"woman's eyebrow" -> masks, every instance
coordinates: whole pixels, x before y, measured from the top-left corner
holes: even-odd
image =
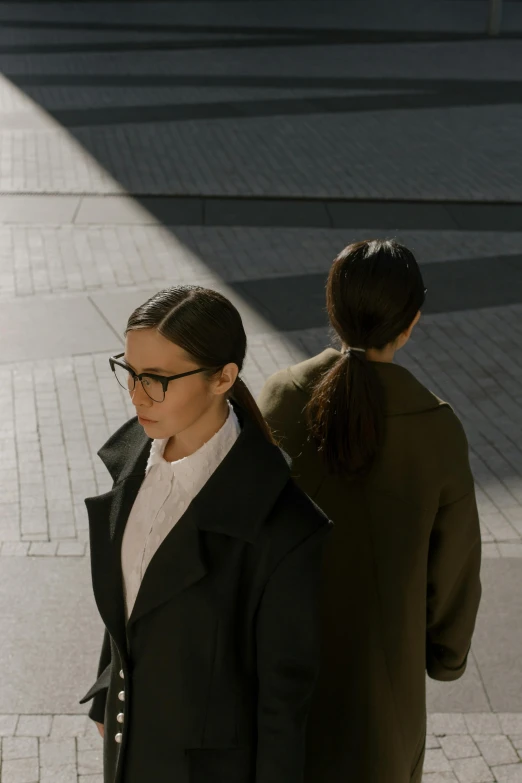
[[[154,368],[150,367],[142,370],[142,372],[147,373],[147,372],[156,373],[162,373],[166,375],[168,375],[172,374],[171,372],[162,368]],[[125,357],[123,357],[123,362],[129,366],[132,370],[136,372],[135,368],[131,365]]]

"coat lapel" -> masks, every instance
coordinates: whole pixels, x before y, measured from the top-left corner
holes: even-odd
[[[209,572],[202,544],[202,534],[209,532],[224,535],[251,543],[255,542],[263,523],[290,477],[290,466],[278,447],[268,442],[255,423],[239,409],[234,407],[241,425],[241,432],[235,444],[156,551],[145,573],[127,628],[127,634],[137,620],[200,580]]]
[[[102,619],[121,652],[126,651],[126,639],[123,585],[121,563],[121,544],[126,523],[143,480],[151,442],[134,418],[117,431],[98,453],[104,463],[115,480],[112,490],[100,496],[85,499],[89,519],[92,581],[95,599]]]
[[[203,553],[201,537],[203,532],[217,533],[254,543],[265,519],[290,478],[290,465],[278,447],[268,442],[255,422],[240,409],[235,409],[243,429],[236,443],[156,551],[146,571],[126,629],[125,621],[121,550],[123,535],[129,515],[144,478],[151,442],[135,419],[131,420],[112,437],[98,453],[117,482],[112,490],[104,495],[86,499],[90,523],[92,576],[95,597],[102,619],[121,650],[126,650],[128,634],[136,621],[204,577],[209,570]]]
[[[193,509],[190,506],[156,551],[145,572],[127,627],[127,634],[135,622],[149,612],[168,601],[187,588],[201,579],[208,573],[202,551],[199,531],[197,526]]]

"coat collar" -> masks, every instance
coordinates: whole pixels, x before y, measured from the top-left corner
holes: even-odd
[[[254,543],[267,516],[290,477],[290,464],[283,452],[275,445],[269,442],[249,414],[234,403],[233,406],[241,427],[241,431],[235,443],[191,505],[196,513],[198,529],[220,533]],[[116,483],[130,478],[144,479],[152,441],[146,434],[135,416],[111,437],[98,453]]]
[[[290,478],[290,466],[278,447],[270,443],[247,413],[234,405],[242,430],[233,447],[156,551],[145,573],[132,613],[125,627],[121,548],[124,530],[131,510],[144,478],[151,442],[135,418],[126,423],[98,452],[115,482],[112,490],[100,496],[86,499],[90,527],[91,565],[94,594],[103,621],[117,644],[121,654],[125,656],[132,627],[138,619],[200,580],[208,573],[209,567],[200,531],[222,534],[251,543],[255,543],[264,522]]]
[[[385,407],[387,416],[405,415],[430,411],[435,409],[445,404],[418,381],[406,368],[394,363],[370,362],[377,373],[385,392]],[[341,356],[340,352],[332,348],[328,348],[318,355],[290,368],[290,372],[297,386],[309,393],[317,379],[331,367]]]

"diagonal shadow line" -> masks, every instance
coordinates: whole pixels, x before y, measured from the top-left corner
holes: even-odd
[[[23,54],[60,54],[147,51],[170,51],[255,48],[286,48],[291,47],[357,44],[408,43],[430,43],[448,41],[469,41],[488,40],[488,36],[482,33],[459,33],[401,32],[397,34],[386,31],[343,31],[324,34],[320,31],[310,31],[304,28],[290,35],[282,34],[275,28],[270,35],[251,37],[240,31],[236,32],[239,37],[186,40],[175,39],[167,40],[141,40],[105,42],[32,44],[14,44],[0,46],[0,55]],[[522,32],[505,34],[503,38],[518,39],[522,38]]]
[[[275,33],[283,35],[295,35],[310,34],[318,38],[343,38],[350,41],[368,38],[382,42],[386,41],[457,40],[480,37],[485,37],[482,33],[462,31],[439,31],[399,29],[393,30],[369,28],[314,28],[303,26],[256,25],[188,24],[171,23],[91,22],[54,21],[18,19],[0,20],[0,29],[58,30],[69,31],[170,32],[189,34],[223,34],[268,35]]]
[[[203,39],[186,41],[178,39],[151,41],[147,40],[141,40],[114,42],[68,43],[4,45],[0,47],[0,55],[12,55],[21,54],[26,55],[49,54],[109,53],[118,52],[169,51],[228,49],[288,47],[295,46],[312,45],[316,44],[315,36],[310,36],[305,33],[300,37],[267,37],[251,38]]]
[[[237,101],[150,105],[123,107],[107,107],[92,109],[71,109],[47,110],[64,127],[105,126],[129,123],[136,124],[198,120],[322,114],[440,108],[505,104],[518,104],[522,102],[520,91],[506,91],[502,94],[495,90],[481,95],[466,92],[450,94],[432,93],[363,95],[359,96],[312,96],[304,98],[286,98],[252,101]]]
[[[388,77],[338,77],[247,75],[178,74],[174,75],[154,74],[150,75],[132,74],[125,75],[69,74],[54,74],[36,73],[14,74],[4,71],[4,75],[14,84],[19,87],[42,86],[82,86],[105,87],[226,87],[298,89],[359,89],[428,90],[442,92],[457,92],[476,93],[508,91],[522,96],[522,80],[493,80],[418,78]]]
[[[469,259],[422,264],[422,274],[428,289],[428,297],[423,312],[428,315],[518,304],[522,303],[522,255],[467,258]],[[279,331],[289,332],[328,326],[325,303],[325,287],[328,271],[319,273],[301,274],[283,277],[231,282],[229,286],[255,309]]]

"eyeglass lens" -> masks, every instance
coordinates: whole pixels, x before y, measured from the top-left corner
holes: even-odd
[[[153,401],[160,402],[164,401],[164,392],[162,383],[156,379],[144,375],[141,382],[144,389],[147,394]],[[132,393],[135,387],[135,379],[131,372],[119,365],[114,365],[114,370],[118,383],[125,389]]]

